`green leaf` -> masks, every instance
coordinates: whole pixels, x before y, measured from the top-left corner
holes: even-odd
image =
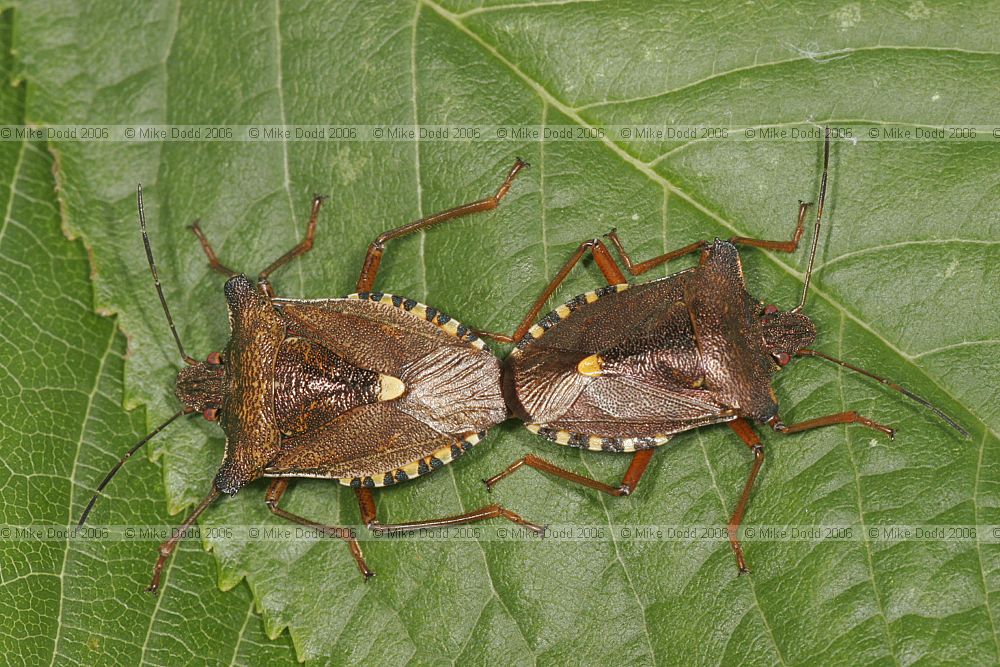
[[[745,518],[746,526],[857,524],[856,540],[748,541],[749,577],[738,577],[724,540],[368,541],[362,545],[379,578],[364,585],[342,543],[209,541],[223,594],[207,581],[207,557],[188,546],[174,557],[159,600],[141,598],[152,550],[134,543],[3,544],[7,643],[26,663],[53,656],[85,663],[91,636],[107,661],[146,659],[228,661],[237,636],[236,662],[292,661],[286,645],[262,643],[258,620],[247,616],[251,596],[271,637],[287,628],[299,658],[330,662],[622,663],[997,662],[1000,551],[992,540],[891,542],[867,537],[867,529],[888,524],[1000,524],[1000,413],[997,408],[1000,193],[997,140],[836,141],[826,218],[807,310],[820,329],[816,347],[893,378],[939,405],[974,433],[969,443],[899,394],[817,360],[799,360],[780,374],[775,387],[786,423],[851,409],[901,430],[891,443],[856,425],[781,437],[760,429],[768,457]],[[186,226],[198,217],[224,262],[251,274],[301,239],[312,192],[328,193],[314,250],[273,277],[280,295],[313,298],[351,292],[366,245],[385,228],[491,193],[517,154],[532,162],[498,210],[390,244],[379,287],[427,302],[478,328],[507,332],[580,242],[615,227],[637,259],[716,235],[788,239],[799,199],[813,200],[818,187],[822,141],[605,141],[50,142],[46,145],[0,143],[13,197],[0,236],[3,267],[4,450],[8,464],[6,520],[63,523],[77,516],[103,473],[141,431],[142,413],[118,410],[146,405],[151,427],[178,409],[171,388],[179,359],[150,283],[135,225],[134,182],[143,181],[152,238],[166,294],[187,350],[199,357],[224,345],[228,331],[220,285]],[[994,11],[917,2],[716,9],[583,1],[486,7],[470,3],[257,5],[238,12],[223,4],[18,7],[13,17],[18,88],[9,117],[38,123],[545,125],[589,128],[664,123],[738,127],[897,123],[912,128],[949,124],[999,127],[1000,36]],[[632,498],[610,499],[526,469],[486,494],[480,481],[528,451],[598,480],[620,480],[625,459],[555,447],[510,423],[497,427],[469,456],[436,474],[376,494],[382,520],[422,519],[466,511],[496,500],[534,520],[563,526],[725,524],[745,480],[751,456],[723,425],[679,435],[658,455]],[[205,495],[223,452],[216,426],[179,424],[151,444],[174,513]],[[117,478],[93,517],[99,523],[153,521],[162,514],[154,468],[134,462]],[[797,300],[808,255],[746,250],[742,255],[751,293],[785,307]],[[331,482],[301,480],[288,493],[289,510],[332,524],[359,521],[352,492]],[[206,512],[202,525],[281,525],[264,507],[260,482]],[[59,221],[89,249],[97,311],[114,313],[129,342],[123,401],[118,394],[122,344],[111,320],[92,315],[81,246],[57,237]],[[565,299],[600,284],[600,273],[588,262],[557,293]]]
[[[290,641],[269,642],[249,591],[219,592],[211,558],[195,545],[183,543],[179,555],[185,566],[177,571],[170,567],[171,595],[156,599],[142,592],[155,551],[148,542],[66,538],[65,527],[76,522],[88,498],[123,450],[146,432],[144,410],[127,413],[122,407],[125,340],[112,319],[95,314],[87,254],[81,242],[67,240],[60,230],[61,210],[56,195],[52,156],[43,141],[0,142],[0,170],[4,175],[0,229],[0,279],[4,285],[0,307],[0,408],[4,415],[0,446],[5,464],[0,471],[3,500],[0,525],[31,527],[47,539],[16,538],[5,530],[0,545],[0,643],[7,664],[175,664],[179,661],[242,662],[295,659]],[[161,525],[170,521],[163,502],[164,487],[155,468],[139,465],[118,478],[100,504],[103,524]],[[0,95],[0,123],[23,125],[25,84]],[[10,80],[11,11],[0,15],[3,79]]]

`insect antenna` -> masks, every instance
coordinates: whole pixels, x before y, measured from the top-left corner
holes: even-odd
[[[925,399],[896,383],[844,361],[812,349],[799,349],[796,354],[802,356],[809,356],[821,358],[871,378],[884,385],[903,394],[924,407],[933,413],[967,439],[971,439],[971,434],[948,415]]]
[[[167,304],[158,276],[146,227],[141,182],[137,187],[137,199],[139,219],[142,236],[148,263],[161,304],[170,328],[181,356],[187,365],[197,365],[198,361],[186,354],[177,331]]]
[[[807,269],[805,274],[803,290],[799,305],[790,312],[799,312],[804,306],[806,301],[819,239],[819,234],[825,201],[828,177],[828,168],[830,152],[830,130],[828,126],[825,130],[823,165],[819,198],[817,204],[817,212]]]
[[[130,457],[145,444],[170,424],[182,415],[193,413],[191,409],[185,408],[172,416],[140,440],[127,451],[109,472],[104,479],[98,486],[93,496],[84,510],[78,523],[78,527],[82,527],[94,506],[98,498],[102,491]]]

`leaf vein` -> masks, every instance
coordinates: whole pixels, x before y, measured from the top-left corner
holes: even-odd
[[[856,504],[862,537],[862,542],[865,552],[868,574],[886,638],[886,643],[895,664],[899,665],[900,661],[896,651],[895,641],[885,611],[885,606],[878,588],[875,573],[872,550],[865,518],[864,504],[862,499],[861,478],[853,448],[853,430],[844,424],[843,428],[847,455],[854,478]],[[846,409],[846,398],[844,390],[842,369],[837,368],[837,382],[840,399],[841,409]],[[841,313],[838,341],[838,355],[843,356],[842,342],[844,336],[845,316]]]
[[[999,660],[1000,658],[1000,636],[998,636],[997,626],[990,601],[990,592],[987,581],[980,540],[981,530],[976,530],[976,552],[979,565],[979,571],[982,581],[984,597],[984,603],[992,632],[992,636]],[[981,473],[987,436],[984,432],[980,445],[976,465],[975,480],[972,498],[975,524],[980,525],[980,514],[979,497]]]
[[[753,603],[761,619],[764,628],[780,664],[788,665],[776,640],[772,627],[765,614],[758,595],[752,578],[747,577],[748,584],[751,592]],[[701,430],[696,428],[695,432],[712,485],[719,499],[722,510],[722,514],[724,518],[728,517],[728,510],[724,495],[718,485],[715,473],[710,463]]]
[[[67,505],[67,525],[72,524],[73,499],[76,486],[76,475],[84,440],[86,435],[88,422],[93,418],[94,399],[99,393],[100,382],[105,370],[106,363],[112,352],[113,344],[117,330],[116,326],[111,326],[104,351],[100,358],[99,366],[94,376],[93,387],[88,394],[87,403],[81,422],[80,431],[73,457],[73,465],[68,480],[70,484],[70,493]],[[60,582],[59,609],[55,616],[57,620],[57,632],[53,642],[53,652],[51,665],[55,664],[56,658],[64,624],[63,618],[65,594],[65,582],[66,568],[69,558],[71,540],[67,539],[62,559],[61,570],[59,576]]]
[[[755,60],[752,64],[712,73],[700,79],[692,81],[668,90],[636,97],[594,102],[575,107],[576,112],[594,108],[616,106],[662,98],[734,74],[743,73],[765,68],[807,61],[815,61],[819,58],[828,58],[832,56],[843,58],[856,53],[883,51],[894,51],[939,52],[971,55],[1000,56],[998,52],[972,50],[952,47],[915,46],[901,45],[873,45],[875,46],[854,47],[819,53],[809,53],[798,51],[803,56],[760,62]]]

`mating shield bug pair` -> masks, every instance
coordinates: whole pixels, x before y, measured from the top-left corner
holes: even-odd
[[[729,524],[729,537],[740,572],[748,571],[737,532],[765,452],[748,419],[787,434],[834,424],[858,423],[893,437],[893,430],[850,411],[785,426],[770,384],[774,372],[796,356],[816,356],[871,377],[924,405],[965,436],[968,432],[927,401],[892,382],[808,347],[816,336],[815,326],[803,313],[818,242],[826,189],[831,137],[827,131],[815,227],[800,303],[788,312],[760,302],[747,292],[736,245],[791,252],[798,248],[809,204],[800,203],[796,227],[791,241],[770,241],[739,237],[727,241],[699,242],[635,265],[613,231],[608,237],[632,276],[689,253],[701,253],[697,266],[649,283],[630,285],[600,238],[584,242],[539,297],[513,335],[479,334],[517,345],[502,368],[472,330],[427,305],[372,290],[385,242],[449,219],[496,207],[525,163],[518,160],[494,196],[427,217],[381,235],[368,249],[354,295],[338,299],[302,300],[275,298],[268,280],[270,273],[311,248],[322,198],[315,197],[305,239],[260,274],[256,285],[222,265],[199,227],[193,226],[213,269],[230,276],[225,288],[233,334],[225,350],[199,362],[185,354],[159,284],[145,227],[140,187],[138,201],[144,244],[157,291],[186,368],[178,373],[176,394],[185,407],[129,450],[98,487],[98,494],[128,457],[178,416],[199,413],[222,424],[227,450],[211,491],[160,550],[149,591],[158,589],[160,571],[186,528],[222,493],[232,493],[259,477],[273,478],[265,499],[274,514],[346,540],[362,574],[371,575],[353,534],[342,528],[320,525],[277,506],[290,477],[334,478],[355,488],[364,523],[393,533],[502,517],[541,533],[542,528],[495,504],[458,516],[387,526],[378,523],[370,489],[394,484],[431,472],[458,457],[511,412],[525,421],[528,429],[562,445],[634,455],[621,483],[616,487],[563,469],[531,454],[485,482],[488,488],[525,465],[612,495],[627,495],[635,489],[656,448],[680,432],[725,421],[754,454],[754,462]],[[545,303],[576,263],[589,251],[610,285],[576,297],[534,324]],[[80,520],[81,526],[97,498],[96,493]]]

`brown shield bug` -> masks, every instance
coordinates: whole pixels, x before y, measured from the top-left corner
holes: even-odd
[[[780,419],[778,401],[771,387],[772,375],[796,356],[818,357],[860,373],[917,401],[967,438],[968,432],[932,404],[895,383],[809,347],[817,334],[813,322],[803,313],[818,242],[826,190],[831,135],[827,129],[814,233],[800,303],[787,312],[759,301],[746,290],[737,244],[791,253],[798,248],[809,204],[800,202],[796,226],[791,241],[770,241],[739,237],[726,240],[701,241],[638,264],[632,262],[614,230],[607,236],[633,276],[688,253],[701,253],[697,266],[648,283],[630,285],[601,239],[585,241],[543,292],[512,337],[484,334],[517,345],[504,364],[504,392],[512,412],[525,421],[528,429],[557,443],[590,450],[632,453],[632,460],[620,484],[614,486],[568,471],[531,454],[484,482],[489,488],[524,465],[614,496],[628,495],[635,489],[657,448],[682,431],[725,421],[753,453],[754,460],[741,495],[728,524],[728,535],[740,573],[748,571],[737,533],[756,477],[764,460],[764,448],[748,422],[765,423],[779,433],[788,434],[835,424],[858,423],[893,438],[894,430],[854,412],[842,412],[788,425]],[[547,299],[585,253],[590,251],[610,286],[575,297],[531,326]]]
[[[320,524],[278,507],[291,477],[330,478],[355,489],[364,524],[390,534],[501,517],[540,533],[542,529],[495,503],[461,515],[399,524],[380,524],[370,489],[393,485],[429,473],[459,457],[483,437],[486,429],[508,418],[500,383],[500,363],[475,333],[447,315],[411,299],[372,291],[386,242],[446,220],[496,207],[525,163],[518,159],[495,195],[433,215],[382,234],[369,247],[354,294],[341,298],[310,300],[276,298],[269,282],[270,273],[311,249],[323,197],[314,197],[305,239],[261,272],[256,284],[222,264],[197,223],[192,226],[213,269],[228,276],[225,288],[232,334],[225,348],[200,362],[185,353],[162,292],[145,224],[141,184],[137,193],[140,228],[151,274],[170,329],[186,366],[177,375],[175,394],[184,407],[127,451],[102,482],[78,522],[82,527],[98,496],[123,464],[144,444],[180,416],[198,414],[219,423],[226,436],[225,453],[211,490],[167,541],[161,545],[148,591],[158,590],[161,571],[179,540],[202,512],[223,493],[232,494],[259,477],[273,478],[264,499],[273,514],[345,540],[363,576],[372,576],[351,529]]]

